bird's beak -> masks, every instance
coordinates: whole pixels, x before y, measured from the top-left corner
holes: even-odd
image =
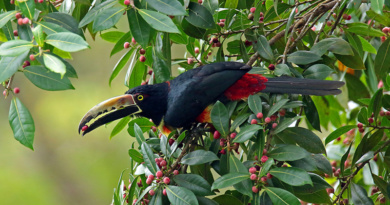
[[[118,96],[104,101],[98,104],[88,111],[79,123],[79,127],[78,132],[82,131],[82,136],[100,126],[112,121],[125,117],[129,115],[140,113],[142,111],[137,105],[135,101],[133,96],[129,94]],[[94,119],[90,124],[89,122]]]

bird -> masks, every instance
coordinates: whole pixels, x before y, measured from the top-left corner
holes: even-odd
[[[321,96],[328,95],[336,95],[341,93],[340,87],[345,83],[341,81],[337,81],[297,78],[285,76],[268,78],[260,74],[254,74],[248,73],[253,67],[239,62],[219,62],[204,65],[187,71],[168,81],[151,85],[143,85],[130,89],[123,95],[117,96],[104,101],[98,104],[88,111],[79,123],[78,131],[85,135],[100,126],[113,121],[127,116],[144,117],[149,118],[159,129],[163,134],[168,134],[173,130],[177,128],[187,128],[196,123],[211,123],[210,113],[213,105],[218,101],[225,103],[232,101],[245,100],[251,95],[258,93],[292,94],[313,95]]]

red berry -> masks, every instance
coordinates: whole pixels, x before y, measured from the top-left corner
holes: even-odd
[[[364,131],[364,128],[360,128],[357,130],[361,133],[364,133],[365,129]]]
[[[24,23],[23,22],[23,18],[19,18],[17,22],[19,26],[20,25],[23,25]]]
[[[268,69],[272,71],[275,70],[275,65],[274,64],[270,64],[268,67]]]
[[[257,170],[256,169],[255,167],[251,167],[250,169],[249,167],[249,171],[251,174],[255,174]]]
[[[374,122],[373,118],[368,118],[369,125],[370,124]]]
[[[166,196],[167,196],[167,194],[166,189],[163,189],[163,195]]]
[[[261,177],[261,181],[264,182],[266,182],[267,181],[267,177]]]
[[[4,96],[7,96],[7,90],[4,90],[3,93]]]
[[[231,133],[230,136],[231,139],[234,139],[236,137],[237,133]]]
[[[252,119],[251,122],[251,124],[257,124],[257,120],[256,119]]]
[[[146,61],[146,57],[144,56],[140,56],[139,60],[142,62],[145,62]]]
[[[157,177],[160,178],[164,175],[163,174],[162,171],[157,171],[156,174]]]
[[[273,123],[272,126],[273,130],[274,129],[276,128],[278,124],[277,123]]]
[[[256,174],[252,174],[250,177],[250,179],[254,181],[255,180],[257,180],[257,175]]]
[[[45,1],[43,0],[38,0],[38,3],[43,3]]]
[[[86,125],[84,126],[83,126],[81,130],[84,131],[88,129],[88,126]]]
[[[178,175],[179,173],[179,171],[178,170],[174,170],[173,173],[174,175]]]
[[[264,156],[261,157],[261,162],[264,163],[268,160],[268,157],[264,155]]]
[[[150,190],[149,193],[150,196],[152,196],[156,193],[155,192],[154,190]]]
[[[23,24],[29,24],[29,20],[26,16],[24,19],[23,17]]]
[[[16,30],[13,31],[14,36],[18,36],[18,31]]]
[[[267,148],[266,150],[264,147],[263,152],[262,154],[265,155],[267,154]]]
[[[250,10],[251,13],[255,13],[256,9],[255,7],[251,7]]]
[[[348,167],[350,163],[349,159],[348,161],[347,159],[344,163],[344,167]]]
[[[381,205],[382,204],[386,203],[386,198],[385,197],[381,197],[379,201],[380,201]]]
[[[348,19],[348,14],[343,14],[342,18],[346,20]]]
[[[374,161],[376,162],[378,159],[378,155],[376,154],[373,158]]]
[[[263,113],[257,113],[256,117],[259,119],[263,118]]]
[[[381,36],[380,39],[381,37],[381,42],[385,42],[386,40],[386,36]]]
[[[216,48],[217,47],[220,47],[222,45],[220,44],[222,43],[219,42],[215,43]]]
[[[253,45],[251,44],[253,43],[247,40],[245,40],[245,43],[244,43],[246,47]]]
[[[124,4],[126,5],[130,5],[130,0],[124,0]]]
[[[20,91],[21,90],[17,87],[15,87],[13,91],[15,94],[18,94]]]
[[[164,160],[163,159],[160,163],[161,166],[166,166],[167,164],[168,163]]]
[[[336,167],[337,165],[337,161],[333,160],[331,163],[331,166]]]
[[[227,20],[225,19],[220,19],[220,22],[225,22]]]
[[[382,29],[382,33],[383,32],[386,34],[388,34],[390,30],[390,28],[389,27],[385,27]]]
[[[329,178],[330,176],[328,174],[324,174],[325,178]]]
[[[146,184],[150,185],[153,181],[153,179],[149,178],[146,180]]]
[[[260,17],[263,17],[264,16],[263,12],[260,12]]]
[[[332,22],[331,21],[327,21],[327,26],[331,27],[332,26]]]
[[[133,42],[131,43],[136,44],[136,41],[133,36],[132,41]]]
[[[202,0],[198,0],[198,3],[201,4],[204,2]]]
[[[140,54],[143,55],[147,52],[145,50],[141,48],[139,51]]]
[[[253,20],[254,19],[254,15],[251,13],[249,13],[247,18],[250,20]]]
[[[154,175],[149,175],[148,178],[149,180],[149,178],[153,180],[154,180]]]
[[[328,194],[330,194],[334,193],[334,189],[332,188],[327,188],[326,190]]]
[[[218,25],[223,28],[225,25],[225,23],[223,22],[219,22]]]
[[[219,42],[218,37],[217,39],[216,37],[212,39],[212,42],[215,43]]]
[[[381,117],[385,116],[385,111],[381,110],[379,114],[381,115],[379,116],[383,116]]]
[[[166,177],[163,179],[163,181],[165,184],[169,184],[170,182],[170,178]]]
[[[267,124],[271,122],[271,118],[270,117],[266,117],[265,119],[265,123],[267,123]]]
[[[351,20],[352,16],[351,18],[351,14],[350,16],[349,14],[346,20]]]
[[[336,167],[333,166],[332,169],[333,174],[336,170]]]
[[[35,55],[33,54],[32,53],[29,57],[31,61],[34,61],[35,59]]]
[[[175,141],[175,140],[171,138],[170,137],[169,142],[168,140],[170,147]]]
[[[254,187],[253,185],[252,190],[254,193],[258,193],[259,191],[259,190],[255,185]]]
[[[130,47],[130,43],[129,42],[125,42],[124,44],[124,48],[126,48],[126,49]]]
[[[279,114],[281,117],[285,116],[286,112],[286,110],[285,109],[281,109],[279,112]]]
[[[216,139],[219,139],[221,135],[220,134],[218,131],[215,131],[213,136],[215,140]]]
[[[270,179],[273,177],[270,173],[267,173],[267,178]]]
[[[194,51],[197,55],[200,51],[198,47],[197,46],[194,50]]]
[[[10,4],[14,4],[14,0],[10,0]]]
[[[16,19],[18,19],[22,17],[21,13],[16,13],[15,15]]]
[[[124,193],[123,196],[123,198],[126,198],[126,193]]]
[[[192,58],[188,58],[187,61],[188,64],[192,64],[193,63],[193,59]]]
[[[220,152],[220,154],[224,154],[222,155],[226,154],[226,150],[224,149],[223,148]]]
[[[259,23],[263,23],[264,17],[260,17],[259,19]]]
[[[359,128],[363,128],[363,124],[362,123],[358,123],[357,126]]]

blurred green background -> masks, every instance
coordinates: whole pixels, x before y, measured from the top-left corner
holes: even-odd
[[[130,161],[127,152],[133,140],[125,130],[110,140],[109,135],[116,123],[112,123],[106,128],[102,127],[84,137],[80,136],[77,131],[79,121],[90,108],[100,102],[111,97],[122,94],[128,89],[123,85],[126,67],[109,87],[108,82],[111,71],[122,53],[117,54],[110,58],[109,54],[114,44],[103,41],[99,36],[94,42],[86,32],[87,40],[92,48],[73,55],[73,60],[69,61],[75,68],[78,74],[78,79],[71,79],[72,83],[76,89],[72,90],[52,92],[42,90],[36,87],[26,79],[22,73],[17,74],[12,85],[20,88],[21,92],[17,95],[30,111],[34,119],[36,128],[34,144],[35,152],[28,149],[15,140],[8,121],[8,112],[12,95],[6,99],[0,97],[0,194],[0,204],[56,204],[60,205],[77,204],[110,204],[113,190],[123,169],[130,168]],[[129,28],[125,27],[122,32]]]

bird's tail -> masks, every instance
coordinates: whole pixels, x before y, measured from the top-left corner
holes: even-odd
[[[338,88],[344,85],[344,82],[338,81],[319,80],[311,79],[304,79],[282,76],[284,77],[269,78],[265,84],[266,88],[261,92],[270,93],[277,93],[281,94],[285,93],[290,94],[315,95],[319,96],[330,95],[336,95],[342,93]]]

